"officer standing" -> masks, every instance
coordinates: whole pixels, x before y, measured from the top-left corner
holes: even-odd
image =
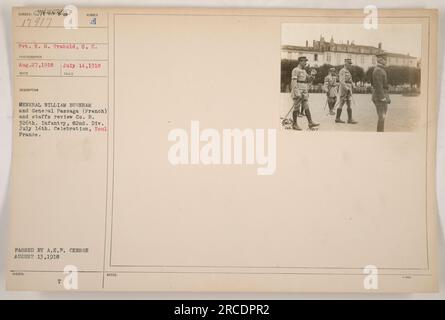
[[[307,62],[307,58],[303,56],[298,58],[298,66],[292,70],[291,91],[291,96],[293,100],[293,124],[292,128],[295,130],[303,130],[298,126],[297,121],[299,110],[300,105],[308,120],[308,125],[310,129],[311,129],[320,125],[312,121],[311,113],[309,109],[308,99],[309,95],[308,88],[309,84],[314,78],[316,71],[312,69],[311,75],[308,75],[305,69]]]
[[[324,89],[326,93],[327,97],[327,101],[329,108],[329,114],[331,115],[335,115],[334,109],[337,99],[338,87],[339,85],[337,81],[337,77],[335,73],[335,68],[331,67],[327,76],[325,77],[324,82]]]
[[[344,67],[340,70],[339,75],[339,80],[340,84],[339,88],[340,98],[340,103],[337,109],[337,113],[335,123],[345,123],[341,118],[342,109],[345,103],[347,104],[348,122],[350,124],[355,124],[358,122],[352,119],[352,113],[351,103],[352,97],[352,76],[350,71],[352,66],[352,62],[351,59],[345,59]]]
[[[377,115],[378,115],[377,132],[384,132],[384,127],[387,110],[388,106],[391,102],[388,92],[388,87],[387,74],[385,70],[386,62],[386,56],[380,53],[377,57],[377,65],[374,69],[372,75],[372,89],[373,87],[372,99],[376,107]]]

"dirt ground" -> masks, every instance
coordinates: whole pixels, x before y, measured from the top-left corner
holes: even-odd
[[[326,94],[318,93],[320,94],[310,94],[309,100],[309,104],[312,115],[314,121],[320,123],[319,130],[324,131],[376,131],[377,121],[377,113],[370,94],[357,94],[353,96],[352,108],[353,110],[353,118],[359,123],[354,125],[345,123],[341,124],[335,123],[335,116],[328,114],[328,108],[326,104]],[[385,131],[400,132],[410,132],[417,128],[420,115],[420,101],[419,97],[405,97],[401,95],[391,95],[392,102],[389,106],[385,126]],[[292,100],[289,93],[281,93],[281,102],[280,117],[284,117],[292,106]],[[298,124],[303,128],[307,128],[307,119],[305,118],[298,118]],[[344,105],[342,115],[342,120],[347,121],[346,105]],[[292,113],[288,115],[291,117]]]

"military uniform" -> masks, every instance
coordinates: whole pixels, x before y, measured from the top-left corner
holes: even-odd
[[[372,95],[372,99],[375,105],[378,116],[377,132],[384,132],[384,126],[388,105],[391,101],[389,97],[388,91],[388,87],[387,74],[382,65],[378,65],[378,66],[374,68],[372,75],[372,86],[373,90]]]
[[[307,108],[309,95],[308,88],[308,80],[310,80],[310,76],[307,74],[306,70],[298,66],[292,70],[292,74],[291,87],[292,88],[291,95],[294,102],[294,106],[297,110],[300,105],[303,112]]]
[[[352,110],[351,106],[352,96],[352,76],[346,65],[352,65],[351,59],[345,59],[345,67],[342,68],[339,73],[339,83],[340,81],[339,91],[340,101],[339,106],[337,109],[337,114],[335,122],[338,123],[345,123],[341,118],[342,108],[346,102],[347,107],[348,117],[348,123],[353,124],[358,123],[352,119]]]
[[[338,86],[337,78],[332,72],[325,77],[324,82],[324,88],[326,92],[327,97],[327,101],[331,115],[334,114],[334,108],[337,100]],[[333,70],[330,71],[333,72]]]
[[[339,74],[340,88],[340,104],[344,105],[345,102],[350,101],[351,101],[352,97],[352,76],[349,70],[345,67],[344,67],[340,70]]]
[[[309,83],[313,80],[313,76],[308,74],[304,68],[300,63],[302,60],[307,61],[306,57],[299,57],[298,61],[299,65],[292,70],[291,77],[291,96],[293,100],[293,129],[297,130],[301,130],[297,123],[297,118],[301,108],[301,112],[304,112],[308,120],[308,124],[310,128],[320,125],[312,121],[312,120],[308,102],[309,94],[308,90],[309,88]]]

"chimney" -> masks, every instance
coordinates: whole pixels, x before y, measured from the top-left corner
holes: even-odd
[[[350,42],[351,41],[347,40],[347,45],[351,44],[350,43]]]
[[[308,47],[308,40],[306,40],[306,47]]]
[[[378,44],[378,47],[381,51],[382,49],[382,44],[380,41]]]

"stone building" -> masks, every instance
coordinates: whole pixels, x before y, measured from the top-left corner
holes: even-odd
[[[353,41],[348,41],[345,43],[336,43],[332,36],[330,41],[326,41],[324,37],[320,35],[320,40],[313,40],[311,46],[307,40],[305,46],[283,45],[281,53],[281,59],[297,60],[299,56],[307,56],[308,62],[311,66],[320,66],[324,64],[329,64],[334,66],[343,64],[344,59],[348,58],[352,59],[353,64],[362,67],[365,71],[369,68],[377,64],[376,54],[383,53],[387,54],[387,59],[388,65],[408,66],[413,67],[419,67],[420,63],[419,59],[408,54],[393,53],[384,51],[381,43],[378,44],[377,47],[357,44]]]

